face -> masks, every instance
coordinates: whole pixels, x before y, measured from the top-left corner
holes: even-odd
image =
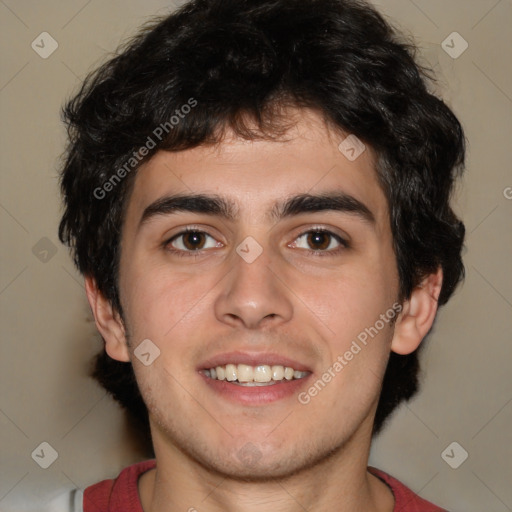
[[[363,438],[369,443],[373,417],[393,335],[392,307],[398,295],[398,278],[385,196],[379,185],[369,147],[352,162],[337,148],[344,137],[331,132],[313,112],[300,111],[296,126],[288,132],[286,141],[244,141],[229,136],[217,147],[200,147],[176,153],[159,152],[137,173],[123,226],[119,288],[129,349],[139,387],[149,410],[156,451],[171,450],[207,467],[233,477],[259,478],[288,475],[316,464]],[[144,339],[143,362],[133,353]]]

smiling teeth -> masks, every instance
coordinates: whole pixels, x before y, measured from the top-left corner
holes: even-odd
[[[270,385],[283,380],[289,381],[295,379],[300,379],[308,375],[309,372],[295,370],[290,367],[285,367],[281,365],[262,365],[252,366],[244,364],[226,364],[228,365],[202,370],[207,377],[217,380],[226,380],[233,383],[243,385]]]

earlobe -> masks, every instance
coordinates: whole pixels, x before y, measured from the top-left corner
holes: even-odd
[[[434,273],[429,275],[413,290],[409,299],[404,302],[403,308],[396,322],[394,334],[391,346],[391,350],[398,354],[405,355],[410,353],[417,349],[423,339],[428,333],[432,326],[437,312],[439,295],[441,291],[443,275],[441,267]]]
[[[105,341],[105,349],[109,356],[116,360],[126,362],[130,361],[130,357],[126,337],[125,328],[118,312],[114,310],[110,301],[106,299],[97,286],[95,280],[88,275],[85,279],[86,294],[94,317],[97,328]]]

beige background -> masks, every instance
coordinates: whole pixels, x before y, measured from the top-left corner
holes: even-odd
[[[132,444],[119,409],[87,375],[89,359],[101,346],[91,321],[82,283],[56,234],[60,208],[57,185],[57,171],[65,137],[58,115],[64,99],[74,91],[82,78],[150,15],[166,13],[174,4],[163,0],[71,0],[0,0],[2,54],[0,83],[1,133],[0,157],[2,186],[0,194],[1,250],[0,298],[2,314],[0,374],[1,392],[1,444],[0,511],[34,511],[66,509],[64,496],[68,491],[117,474],[118,470],[141,457]],[[511,49],[512,3],[508,0],[381,0],[375,3],[420,44],[422,55],[438,73],[440,91],[461,119],[469,141],[467,172],[456,203],[467,227],[466,282],[440,315],[423,357],[425,380],[421,395],[400,409],[372,449],[370,463],[391,473],[423,496],[455,512],[503,512],[512,510],[512,380],[510,370],[512,358],[512,274],[509,270],[512,252],[512,179],[511,164],[512,102]],[[470,44],[466,51],[455,60],[444,51],[440,43],[455,30]],[[58,453],[58,459],[45,471],[30,456],[41,442],[48,442]],[[452,469],[440,455],[455,440],[470,454],[458,469]],[[30,45],[45,30],[58,42],[58,49],[46,59],[41,58]],[[456,447],[454,459],[463,453]]]

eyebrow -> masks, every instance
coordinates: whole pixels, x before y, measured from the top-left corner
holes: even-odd
[[[323,211],[337,211],[351,214],[370,224],[375,224],[375,217],[369,208],[359,200],[344,192],[335,192],[315,195],[311,194],[298,194],[278,203],[274,204],[269,213],[270,218],[276,221],[281,219],[306,213],[311,213]],[[239,209],[235,203],[222,196],[201,194],[178,194],[160,198],[145,208],[140,220],[138,228],[156,216],[169,215],[178,212],[184,212],[199,213],[217,216],[229,221],[235,221]]]

